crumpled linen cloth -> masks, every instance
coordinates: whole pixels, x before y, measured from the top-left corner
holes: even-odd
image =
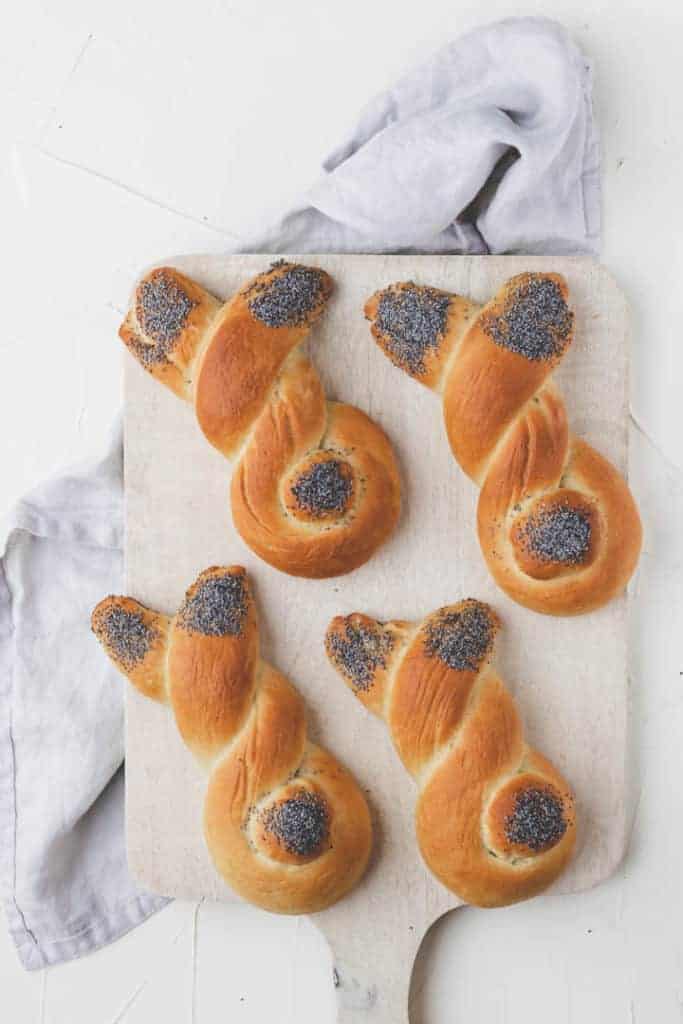
[[[164,898],[142,891],[127,874],[123,818],[123,684],[90,634],[89,611],[102,596],[123,589],[122,432],[117,424],[105,456],[35,489],[13,509],[6,526],[0,580],[0,881],[8,923],[24,967],[37,968],[80,956],[118,937],[165,903]],[[379,251],[482,253],[596,253],[599,240],[599,151],[591,112],[591,68],[561,26],[542,18],[509,19],[476,30],[448,45],[369,104],[351,134],[325,162],[324,173],[302,202],[270,229],[240,245],[240,251],[273,252]]]

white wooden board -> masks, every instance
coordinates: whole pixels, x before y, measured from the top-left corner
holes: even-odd
[[[240,563],[249,569],[259,603],[263,655],[290,676],[308,700],[311,734],[347,763],[367,792],[375,820],[375,852],[365,879],[345,901],[313,918],[331,942],[342,1021],[406,1022],[410,968],[428,925],[459,901],[431,877],[419,858],[413,834],[414,785],[394,754],[385,725],[367,713],[326,663],[322,639],[331,616],[358,609],[383,618],[419,618],[440,605],[470,595],[492,602],[503,618],[498,665],[521,705],[529,740],[550,756],[575,787],[581,824],[577,856],[557,887],[567,893],[587,888],[609,876],[623,855],[626,839],[627,601],[624,596],[597,613],[564,621],[540,616],[515,605],[491,582],[480,554],[474,528],[477,492],[452,459],[442,425],[440,400],[390,364],[373,342],[361,308],[366,297],[382,285],[408,278],[486,300],[508,276],[526,269],[564,272],[577,318],[577,337],[558,373],[573,431],[591,441],[625,473],[627,465],[628,319],[624,299],[607,271],[589,260],[539,257],[373,256],[306,256],[301,259],[325,267],[336,280],[336,294],[308,346],[330,396],[359,405],[384,427],[395,445],[403,472],[404,510],[397,533],[366,566],[344,578],[316,581],[290,578],[265,565],[245,546],[232,526],[227,495],[232,466],[203,440],[192,411],[125,357],[126,411],[127,593],[160,610],[173,613],[196,574],[210,564]],[[171,713],[127,689],[127,815],[129,858],[133,874],[150,889],[169,895],[236,900],[212,868],[200,831],[205,778],[178,737]],[[269,262],[266,256],[191,256],[169,261],[225,298]]]

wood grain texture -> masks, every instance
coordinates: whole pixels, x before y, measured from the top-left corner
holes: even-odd
[[[627,465],[627,314],[623,298],[606,270],[586,259],[519,257],[305,256],[331,272],[338,285],[326,316],[314,331],[308,347],[329,395],[358,405],[383,425],[395,445],[403,474],[404,510],[397,533],[367,565],[346,577],[320,581],[289,578],[257,560],[232,528],[228,499],[231,466],[201,437],[193,412],[126,358],[127,592],[161,611],[174,611],[195,574],[209,564],[242,563],[250,571],[260,608],[263,654],[290,677],[308,700],[311,732],[345,762],[366,789],[375,820],[375,852],[365,880],[344,902],[313,918],[331,942],[336,964],[341,1021],[367,1020],[383,1024],[406,1021],[409,968],[426,928],[458,901],[430,876],[419,859],[412,826],[414,787],[393,751],[385,725],[365,712],[326,663],[321,639],[332,615],[361,610],[380,617],[418,619],[441,604],[471,595],[494,604],[504,622],[498,658],[502,673],[520,703],[529,742],[546,752],[575,787],[580,820],[578,854],[557,888],[565,893],[588,888],[610,875],[624,852],[627,701],[626,597],[591,615],[558,621],[515,606],[492,582],[481,557],[475,532],[476,491],[449,454],[438,398],[393,368],[373,343],[361,310],[366,296],[395,280],[410,278],[485,300],[508,277],[523,270],[556,270],[566,275],[577,320],[577,339],[558,373],[574,432],[592,442],[624,473]],[[166,713],[128,688],[127,808],[129,857],[134,875],[152,890],[192,898],[235,899],[212,869],[200,832],[205,781]],[[183,257],[169,262],[226,298],[269,261],[264,256]]]

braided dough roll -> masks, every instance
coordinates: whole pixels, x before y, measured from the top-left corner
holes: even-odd
[[[218,872],[243,898],[269,911],[295,914],[319,911],[340,899],[362,877],[371,849],[371,824],[366,801],[354,779],[331,755],[308,740],[303,699],[283,675],[260,658],[257,612],[244,568],[211,568],[202,572],[189,590],[177,614],[170,618],[149,609],[129,597],[108,597],[94,608],[91,627],[110,658],[144,696],[171,706],[181,737],[209,775],[204,810],[204,829],[207,846]]]
[[[326,634],[326,650],[331,663],[365,706],[385,720],[398,754],[420,790],[414,817],[418,842],[424,861],[437,878],[465,902],[484,907],[502,906],[532,897],[550,885],[566,867],[575,846],[574,798],[566,781],[547,759],[526,744],[516,705],[493,665],[494,642],[500,621],[490,607],[472,599],[439,609],[416,624],[399,621],[381,623],[360,613],[333,619]]]
[[[393,531],[400,513],[400,482],[395,457],[386,435],[369,417],[353,406],[327,401],[318,375],[300,347],[323,312],[332,290],[332,279],[321,269],[279,261],[246,285],[225,304],[173,268],[154,269],[141,280],[119,334],[129,350],[148,372],[193,406],[205,438],[227,458],[237,460],[230,491],[234,524],[249,547],[272,566],[292,575],[323,578],[346,573],[365,563]]]
[[[551,375],[573,340],[574,318],[567,305],[568,289],[559,274],[524,273],[510,279],[487,305],[480,307],[457,295],[410,283],[395,284],[371,296],[364,309],[375,339],[389,358],[411,376],[442,395],[446,429],[453,454],[464,471],[481,487],[477,513],[479,542],[490,571],[501,588],[517,602],[539,612],[557,615],[581,614],[605,604],[625,587],[635,568],[641,547],[641,525],[637,508],[625,480],[607,460],[569,431],[564,403]]]

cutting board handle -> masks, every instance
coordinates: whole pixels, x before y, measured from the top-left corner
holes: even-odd
[[[352,966],[341,960],[336,960],[333,973],[338,1009],[337,1024],[409,1024],[408,1000],[412,962],[388,965],[395,969],[386,972],[380,968],[377,962],[360,967]]]
[[[387,941],[382,925],[375,930],[372,920],[367,919],[358,922],[358,931],[348,943],[343,932],[322,927],[332,950],[333,976],[338,1008],[337,1024],[409,1024],[409,995],[412,969],[425,929],[414,929],[402,935],[398,932]]]

